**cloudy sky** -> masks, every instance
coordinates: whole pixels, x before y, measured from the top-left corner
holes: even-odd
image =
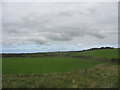
[[[37,3],[29,2],[15,2],[7,2],[2,4],[2,24],[3,28],[2,33],[2,52],[5,53],[11,53],[32,52],[41,52],[62,51],[67,51],[80,50],[89,48],[94,47],[108,46],[117,47],[118,45],[118,11],[118,3],[116,2],[102,2],[104,3],[98,2],[97,3],[93,2],[87,3],[79,2],[75,3],[71,2],[56,2],[58,3],[50,2],[44,2],[46,3],[40,2],[35,2]]]

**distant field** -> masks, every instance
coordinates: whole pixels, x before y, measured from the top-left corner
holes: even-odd
[[[78,69],[85,69],[93,67],[98,64],[102,63],[102,62],[94,60],[89,60],[77,58],[68,58],[56,57],[52,57],[46,58],[48,57],[38,58],[32,58],[24,57],[26,58],[18,57],[11,57],[7,58],[3,58],[3,74],[26,74],[45,73],[60,72],[67,72]]]
[[[103,49],[99,50],[92,50],[83,52],[79,52],[73,53],[73,56],[91,56],[98,57],[111,59],[114,58],[118,58],[118,49]]]

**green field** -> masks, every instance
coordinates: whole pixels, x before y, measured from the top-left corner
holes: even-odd
[[[82,52],[77,52],[72,55],[75,56],[91,56],[95,57],[106,58],[110,59],[114,58],[118,58],[118,49],[102,49],[100,50],[93,50]]]
[[[27,58],[29,57],[23,58],[17,58],[13,57],[15,58],[3,58],[3,74],[31,74],[35,73],[33,74],[40,73],[45,73],[60,72],[67,72],[78,69],[85,69],[90,68],[98,64],[102,63],[102,62],[94,60],[90,60],[74,58],[68,58],[56,57],[52,57],[46,58],[48,57],[40,58]]]
[[[3,75],[3,84],[2,82],[3,88],[118,88],[119,84],[118,77],[118,66],[113,64],[106,64],[108,63],[93,67],[95,68],[90,68],[86,71],[87,70],[77,70],[69,72],[64,73],[60,73],[42,74],[27,74],[29,75],[21,74],[23,75],[18,74],[14,75],[16,74]]]
[[[119,84],[118,77],[118,62],[115,60],[119,60],[118,55],[118,49],[101,49],[99,50],[94,50],[79,52],[55,52],[41,53],[21,54],[21,56],[10,56],[12,55],[4,56],[2,59],[3,84],[3,88],[57,88],[106,88],[118,88]]]

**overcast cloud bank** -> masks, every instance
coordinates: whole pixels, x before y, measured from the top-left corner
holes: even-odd
[[[111,3],[113,2],[101,3],[81,3],[83,2],[77,3],[28,3],[22,2],[24,3],[3,3],[3,13],[2,11],[3,19],[3,31],[2,33],[3,37],[2,41],[3,47],[3,52],[20,52],[45,51],[49,51],[70,50],[80,50],[84,48],[100,46],[112,46],[116,47],[118,43],[118,11],[118,6],[117,2]]]

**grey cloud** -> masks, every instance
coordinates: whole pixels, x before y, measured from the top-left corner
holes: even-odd
[[[46,36],[51,40],[56,41],[70,41],[72,39],[71,36],[67,35],[69,34],[63,33],[53,33]]]
[[[29,38],[25,41],[29,41],[34,42],[37,44],[45,44],[46,42],[46,40],[45,39],[37,38]]]
[[[3,44],[7,44],[12,45],[9,43],[14,43],[18,41],[19,41],[24,44],[25,42],[27,43],[29,42],[39,44],[44,44],[58,42],[62,43],[67,42],[82,43],[89,44],[89,40],[88,37],[93,39],[90,41],[99,40],[99,43],[103,43],[103,40],[110,41],[110,37],[112,36],[112,32],[114,35],[113,40],[117,42],[116,40],[117,32],[117,7],[117,3],[111,3],[113,4],[105,3],[51,3],[53,4],[47,3],[39,3],[35,4],[29,3],[6,3],[3,10],[3,40]],[[111,12],[111,11],[111,10],[115,12]]]

